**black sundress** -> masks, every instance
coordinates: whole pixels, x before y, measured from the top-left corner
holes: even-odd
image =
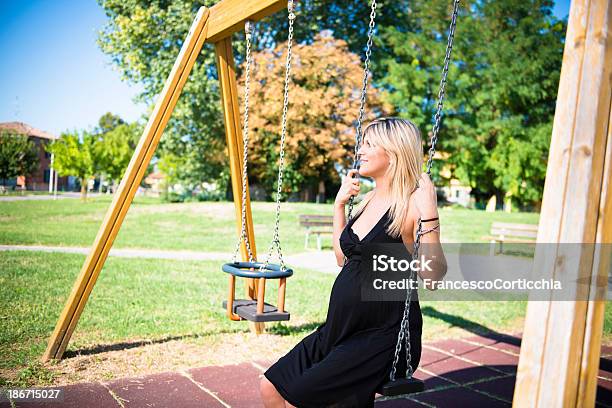
[[[286,401],[299,408],[344,407],[373,407],[376,390],[389,379],[398,334],[404,309],[404,303],[395,301],[361,301],[360,276],[361,249],[364,245],[371,242],[382,243],[402,243],[401,238],[393,238],[384,230],[389,220],[388,210],[361,241],[351,228],[359,215],[348,222],[340,237],[340,246],[347,259],[332,287],[326,321],[268,369],[264,374]],[[421,355],[422,316],[418,299],[418,292],[414,292],[410,308],[409,323],[412,368],[416,371]],[[404,376],[406,368],[405,347],[402,348],[397,369],[398,376]]]

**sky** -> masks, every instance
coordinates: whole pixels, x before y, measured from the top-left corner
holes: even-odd
[[[80,129],[92,129],[103,114],[109,111],[130,122],[138,119],[147,110],[144,105],[134,103],[133,98],[142,89],[122,82],[120,74],[110,63],[110,59],[101,51],[96,43],[97,33],[107,20],[103,10],[95,0],[0,0],[0,122],[21,121],[35,127],[58,135],[65,131]],[[555,5],[554,14],[563,19],[569,12],[569,0],[559,0]]]

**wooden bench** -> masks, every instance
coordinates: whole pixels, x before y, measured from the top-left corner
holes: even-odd
[[[305,244],[305,248],[308,249],[309,239],[311,234],[316,234],[317,238],[317,246],[318,250],[321,250],[321,234],[333,234],[333,216],[325,215],[309,215],[303,214],[299,216],[299,222],[301,226],[306,228]]]
[[[519,224],[498,222],[494,222],[491,227],[490,235],[483,238],[491,241],[490,250],[490,256],[495,255],[496,242],[500,243],[499,253],[503,253],[503,242],[514,243],[532,243],[536,241],[538,230],[538,225],[528,224]]]

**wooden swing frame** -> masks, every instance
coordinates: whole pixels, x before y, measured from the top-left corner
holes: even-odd
[[[539,227],[538,242],[557,243],[575,242],[612,243],[612,147],[611,108],[612,44],[608,35],[612,21],[612,0],[573,0],[571,4]],[[136,149],[48,343],[43,360],[60,359],[67,346],[177,101],[204,43],[214,43],[219,77],[238,234],[240,230],[242,154],[243,150],[235,68],[231,42],[232,34],[243,29],[245,20],[257,21],[286,8],[287,0],[223,0],[209,9],[203,7],[199,10],[146,126]],[[528,302],[513,403],[521,407],[594,406],[607,286],[596,283],[606,282],[612,254],[584,250],[577,261],[568,262],[560,245],[556,259],[536,255],[534,264],[545,277],[561,276],[565,279],[592,282],[586,293],[576,293],[576,301],[555,300],[552,293],[549,301]],[[255,255],[255,240],[249,195],[247,187],[247,233]],[[245,292],[250,299],[257,299],[258,292],[264,290],[261,284],[250,278]],[[263,323],[250,322],[252,331],[263,332]],[[248,260],[244,242],[241,247],[242,260]],[[231,297],[234,288],[230,279]]]

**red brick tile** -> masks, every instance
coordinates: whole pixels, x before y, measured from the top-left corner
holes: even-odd
[[[425,367],[433,363],[447,360],[453,357],[448,355],[428,348],[423,346],[421,357],[419,364],[420,367]]]
[[[494,350],[487,348],[483,348],[464,354],[462,357],[487,366],[494,366],[495,368],[508,373],[515,373],[518,365],[518,356],[514,356],[503,352]]]
[[[483,347],[478,345],[471,344],[460,340],[450,339],[448,340],[438,341],[430,345],[450,353],[457,355],[461,355],[466,353]]]
[[[511,404],[495,399],[466,388],[464,387],[457,387],[455,388],[425,393],[416,394],[413,398],[419,401],[438,407],[484,407],[488,408],[511,407]]]
[[[416,373],[415,371],[414,377],[423,381],[425,385],[425,390],[431,390],[436,388],[443,387],[453,386],[453,383],[442,378],[436,375],[432,375],[424,372],[417,368]]]
[[[475,365],[456,358],[452,358],[447,360],[434,363],[425,368],[435,374],[443,376],[443,377],[461,384],[463,384],[481,379],[500,376],[500,373],[489,369],[489,368]]]
[[[259,390],[259,386],[261,371],[249,363],[242,363],[242,364],[223,366],[207,367],[189,370],[189,373],[193,379],[218,396],[221,400],[234,407],[261,407],[262,405]]]
[[[501,338],[492,334],[485,336],[481,335],[477,335],[464,338],[468,340],[482,344],[486,345],[490,345],[495,343],[501,340]]]
[[[415,401],[403,398],[399,398],[397,399],[382,401],[375,401],[375,407],[378,408],[424,408],[428,406]]]
[[[123,400],[125,408],[138,407],[180,407],[184,408],[197,407],[222,407],[222,404],[213,397],[198,387],[189,378],[177,373],[164,373],[138,378],[132,378],[122,379],[108,384],[108,386],[117,396]]]
[[[500,397],[512,402],[516,378],[515,376],[508,376],[510,377],[501,378],[475,384],[472,384],[467,387],[481,391]]]
[[[84,407],[99,408],[120,407],[105,387],[100,384],[94,383],[81,383],[60,387],[50,387],[53,388],[59,388],[64,390],[64,400],[60,403],[40,402],[15,402],[17,407],[31,408],[54,407],[79,408]],[[3,408],[5,404],[0,404]],[[5,406],[10,407],[10,405]]]

